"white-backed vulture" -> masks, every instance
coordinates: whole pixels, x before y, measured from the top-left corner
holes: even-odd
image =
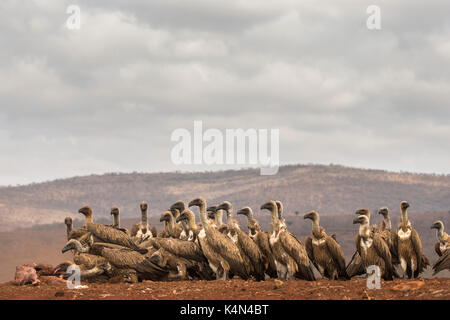
[[[279,279],[287,280],[288,278],[295,277],[311,281],[315,280],[313,272],[311,268],[309,259],[304,245],[289,232],[287,230],[285,224],[280,221],[278,211],[278,207],[275,201],[271,200],[261,206],[261,210],[266,209],[271,213],[272,219],[272,232],[270,236],[270,244],[276,264]]]
[[[225,211],[221,209],[217,209],[218,206],[209,206],[207,209],[208,222],[209,221],[211,226],[217,228],[218,231],[222,233],[227,234],[231,239],[231,237],[236,234],[230,230],[228,225],[224,223],[223,222],[223,211]]]
[[[167,210],[162,213],[160,218],[160,222],[164,222],[165,224],[165,229],[167,232],[169,237],[179,239],[182,231],[182,228],[180,224],[176,223],[175,224],[175,219],[171,211]]]
[[[435,221],[431,227],[432,229],[436,229],[436,233],[438,242],[435,245],[435,250],[439,257],[433,265],[433,271],[434,271],[433,275],[435,275],[439,272],[446,269],[450,271],[450,238],[448,234],[444,230],[444,225],[442,221]]]
[[[442,221],[438,220],[439,221],[436,221],[432,224],[431,229],[436,229],[436,236],[438,241],[435,245],[435,250],[439,257],[443,255],[448,251],[450,251],[450,237],[444,230],[444,225]]]
[[[247,217],[247,222],[248,234],[251,239],[256,243],[260,250],[263,255],[264,260],[265,264],[265,272],[269,277],[273,278],[277,278],[277,271],[275,262],[272,251],[270,246],[269,239],[270,235],[266,232],[262,231],[260,226],[258,222],[254,219],[253,212],[251,208],[247,206],[239,210],[236,214],[241,214]]]
[[[235,242],[239,249],[242,257],[246,266],[247,272],[252,276],[258,281],[264,280],[265,276],[265,270],[266,268],[265,263],[264,256],[256,243],[250,238],[248,234],[242,231],[237,221],[233,216],[233,209],[231,203],[227,201],[223,201],[218,207],[217,205],[216,211],[223,210],[226,212],[228,225],[231,234],[232,230],[235,235],[230,238]]]
[[[135,242],[139,244],[140,243],[154,236],[152,232],[149,227],[148,220],[148,204],[144,201],[145,202],[141,202],[140,206],[141,216],[141,221],[132,226],[130,233],[131,236]]]
[[[392,259],[392,264],[395,266],[399,264],[399,261],[397,251],[398,251],[396,247],[395,246],[395,240],[396,234],[390,230],[392,229],[391,221],[389,215],[389,210],[387,207],[383,207],[378,210],[378,214],[382,215],[383,219],[381,223],[381,227],[379,231],[378,232],[383,239],[389,247]]]
[[[394,245],[397,249],[399,261],[404,273],[404,277],[408,276],[410,278],[417,278],[419,275],[429,264],[428,258],[423,255],[421,240],[416,230],[412,226],[408,218],[407,211],[409,204],[407,201],[402,201],[400,205],[401,209],[401,217],[398,230],[394,239]]]
[[[362,260],[357,250],[356,249],[346,268],[346,272],[349,277],[351,278],[355,276],[363,275],[366,273],[366,269],[363,264]],[[356,211],[355,214],[358,216],[363,215],[367,217],[370,222],[370,211],[367,209],[363,208]],[[371,225],[371,229],[373,232],[377,232],[379,228],[375,225]]]
[[[357,250],[361,258],[363,265],[366,270],[369,266],[374,265],[379,266],[381,277],[385,280],[393,280],[394,270],[392,263],[391,256],[388,246],[379,234],[373,231],[369,223],[369,218],[365,215],[359,215],[353,222],[353,224],[360,224],[358,235],[356,237],[355,242]]]
[[[304,219],[310,219],[312,222],[312,230],[311,237],[306,237],[305,246],[310,260],[315,266],[323,277],[334,280],[338,279],[343,280],[350,279],[346,273],[346,267],[344,254],[342,249],[335,239],[327,234],[324,228],[320,226],[320,215],[315,211],[311,211],[304,216]]]
[[[127,229],[125,228],[121,228],[120,223],[120,211],[118,207],[114,206],[111,209],[111,214],[113,217],[113,222],[112,227],[116,228],[116,229],[121,231],[129,235],[129,233]]]
[[[199,232],[197,237],[203,252],[208,261],[211,268],[216,275],[216,278],[225,280],[229,277],[230,271],[233,275],[237,275],[246,281],[249,276],[244,266],[244,262],[238,248],[232,240],[226,235],[219,232],[216,228],[211,226],[206,215],[206,200],[202,197],[198,197],[189,202],[189,207],[195,206],[199,206],[199,213],[203,228]]]

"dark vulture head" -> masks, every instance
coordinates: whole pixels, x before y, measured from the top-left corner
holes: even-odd
[[[378,214],[380,214],[385,218],[387,218],[389,214],[389,209],[387,207],[383,207],[378,210]]]
[[[141,211],[147,211],[148,209],[148,204],[144,201],[140,203],[140,207]]]
[[[172,211],[164,211],[161,215],[160,222],[166,221],[167,222],[171,221],[172,218],[173,220],[173,216],[171,212]]]
[[[183,201],[179,200],[180,201],[177,201],[173,204],[171,205],[170,209],[171,211],[175,209],[177,209],[180,213],[184,211],[185,209],[185,205]]]
[[[119,208],[115,206],[114,205],[111,209],[111,215],[116,216],[118,216],[120,213]]]
[[[216,211],[219,210],[223,210],[227,212],[230,212],[232,210],[232,206],[230,202],[229,201],[225,201],[223,202],[216,207]]]
[[[267,202],[262,205],[260,209],[262,210],[265,209],[271,211],[273,210],[278,211],[278,207],[275,201],[271,200]]]
[[[304,219],[309,219],[313,221],[316,221],[318,219],[319,215],[316,211],[313,210],[304,215]]]
[[[206,204],[206,200],[202,197],[200,196],[193,199],[193,200],[189,202],[188,207],[199,206],[197,207],[204,206]]]
[[[250,207],[247,206],[242,208],[237,212],[238,215],[251,216],[253,215],[252,210]]]
[[[77,211],[87,217],[90,216],[92,216],[92,208],[89,206],[85,206],[78,210],[80,211]]]
[[[72,223],[72,218],[70,217],[66,217],[64,221],[65,225],[67,226],[71,226],[73,222]]]
[[[444,229],[444,225],[442,221],[438,220],[439,221],[435,221],[431,226],[431,229],[435,229],[439,230]]]
[[[214,206],[209,206],[207,209],[207,215],[209,219],[214,219],[215,217],[215,215],[217,211],[217,206],[213,205]]]
[[[368,224],[369,222],[368,217],[365,215],[359,215],[358,217],[353,220],[353,224]]]
[[[180,215],[180,216],[176,218],[176,222],[184,221],[188,221],[194,218],[194,213],[189,209],[185,209]]]
[[[359,209],[354,213],[357,215],[363,215],[367,217],[371,216],[370,215],[370,211],[368,209],[364,208],[360,209]]]
[[[400,205],[400,206],[402,210],[407,210],[405,209],[409,208],[410,205],[409,204],[407,201],[402,201]]]

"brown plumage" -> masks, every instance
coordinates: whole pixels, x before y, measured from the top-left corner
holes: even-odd
[[[346,273],[345,257],[342,249],[333,237],[327,235],[324,228],[320,226],[320,219],[319,214],[315,211],[311,211],[304,216],[304,219],[310,219],[312,222],[312,236],[306,238],[305,245],[309,258],[313,263],[321,274],[321,275],[330,279],[336,280],[338,279],[343,280],[350,279]]]
[[[349,277],[351,278],[355,276],[362,275],[366,273],[366,269],[363,264],[363,262],[360,256],[358,251],[356,250],[353,255],[348,264],[346,268],[346,272]],[[367,209],[363,208],[356,211],[355,214],[358,216],[363,215],[367,217],[370,222],[370,211]],[[375,225],[371,225],[371,231],[373,232],[377,232],[379,228]]]
[[[199,206],[200,217],[203,227],[198,234],[198,239],[201,248],[210,265],[211,269],[216,273],[216,279],[227,279],[231,273],[240,277],[246,280],[249,276],[244,266],[244,262],[238,248],[232,240],[227,236],[219,232],[216,228],[211,226],[206,216],[206,200],[201,197],[197,197],[189,203],[189,207],[195,206]]]
[[[129,233],[127,229],[125,228],[121,228],[120,223],[120,211],[118,207],[114,206],[111,209],[111,214],[113,217],[113,222],[112,227],[116,228],[116,229],[121,231],[129,235]]]
[[[146,253],[147,250],[139,247],[128,235],[123,232],[112,227],[99,224],[89,223],[87,225],[87,230],[91,233],[102,242],[110,243],[120,245],[137,251],[141,253]]]
[[[435,221],[431,227],[432,229],[436,229],[436,234],[438,242],[435,245],[435,250],[439,257],[433,265],[433,271],[434,271],[433,275],[435,275],[439,272],[446,269],[450,271],[450,238],[448,234],[444,230],[444,225],[442,221]]]
[[[285,280],[291,277],[295,276],[295,277],[311,281],[315,279],[306,250],[303,244],[290,233],[286,230],[286,225],[279,220],[279,211],[276,202],[271,200],[261,206],[261,210],[266,209],[271,213],[272,219],[272,232],[270,236],[270,243],[274,258],[277,266],[278,278]]]
[[[165,211],[161,214],[160,221],[165,223],[165,229],[169,236],[169,237],[179,239],[182,231],[183,231],[183,229],[181,225],[175,222],[175,219],[171,211],[167,210],[169,211]]]
[[[237,214],[241,214],[247,217],[247,222],[248,234],[251,239],[256,243],[262,253],[265,267],[265,272],[269,277],[273,278],[277,278],[277,271],[275,262],[269,241],[269,234],[261,230],[261,228],[259,224],[253,216],[253,210],[249,207],[244,207],[237,212]]]
[[[264,280],[265,276],[265,262],[264,257],[258,246],[249,236],[249,235],[242,231],[236,219],[233,218],[233,209],[231,203],[227,201],[224,201],[218,206],[216,211],[220,210],[224,210],[227,214],[227,218],[228,226],[230,234],[232,233],[236,236],[231,235],[231,238],[235,243],[238,247],[245,264],[246,270],[247,268],[247,273],[254,277],[258,281]]]
[[[355,241],[357,250],[360,256],[362,262],[365,269],[372,265],[377,265],[380,269],[381,277],[385,280],[393,280],[394,273],[394,269],[392,265],[391,256],[388,246],[380,236],[380,235],[373,231],[373,230],[369,224],[369,218],[365,215],[360,215],[352,222],[355,224],[360,224],[359,231]]]
[[[148,208],[148,204],[145,202],[141,202],[140,206],[141,216],[141,221],[132,226],[130,233],[131,236],[134,241],[139,244],[140,243],[154,236],[153,232],[150,230],[148,222],[148,213],[147,215]]]
[[[397,232],[394,238],[394,246],[397,247],[398,256],[401,267],[404,272],[404,277],[408,276],[410,278],[417,278],[419,275],[429,264],[428,258],[423,255],[422,248],[422,242],[416,230],[412,227],[411,223],[408,219],[407,212],[409,205],[408,201],[401,201],[401,218]]]

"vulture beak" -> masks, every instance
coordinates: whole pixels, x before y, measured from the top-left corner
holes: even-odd
[[[216,207],[216,211],[219,210],[226,210],[225,207],[226,206],[222,204]]]
[[[353,224],[360,224],[362,221],[363,220],[359,217],[358,217],[353,220]]]
[[[305,214],[303,218],[306,219],[311,219],[312,217],[311,213],[307,213],[309,214]]]
[[[189,202],[188,207],[196,206],[197,205],[197,201],[195,200],[193,200]]]
[[[262,210],[266,209],[270,209],[268,205],[267,204],[263,204],[260,208]]]
[[[240,210],[236,212],[238,213],[236,214],[241,215],[239,214],[243,215],[247,215],[248,214],[247,210],[243,209]]]
[[[70,250],[75,249],[76,249],[76,248],[73,242],[68,243],[62,250],[62,253],[64,253]]]
[[[180,221],[185,219],[185,216],[183,215],[181,215],[177,217],[176,220],[177,223],[180,222]]]
[[[431,229],[440,229],[440,224],[436,223],[434,223],[431,227]]]
[[[167,221],[168,221],[168,218],[164,216],[160,218],[160,222]]]

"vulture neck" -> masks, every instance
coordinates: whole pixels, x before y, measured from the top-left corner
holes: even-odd
[[[441,227],[439,229],[438,228],[436,232],[438,240],[441,241],[443,239],[444,233],[444,228],[441,224]]]
[[[223,221],[223,211],[221,210],[217,210],[215,214],[215,223],[217,227],[220,227],[222,225]]]
[[[391,221],[389,216],[385,216],[387,217],[384,217],[384,222],[386,231],[387,230],[391,230]]]
[[[93,223],[92,214],[92,212],[91,212],[87,214],[86,213],[85,220],[86,225],[89,223]]]
[[[320,230],[320,219],[317,215],[316,218],[315,216],[313,220],[312,218],[312,227],[314,231],[319,232]]]
[[[367,239],[370,235],[370,224],[368,223],[363,223],[365,224],[361,224],[359,230],[359,235],[363,238]]]
[[[407,226],[408,222],[408,220],[407,209],[403,209],[402,207],[401,212],[402,223],[406,226]]]
[[[207,218],[206,211],[206,204],[207,203],[203,202],[199,205],[199,213],[200,219],[203,225],[203,227],[207,227],[205,226],[209,225],[209,222]]]
[[[198,230],[197,229],[197,226],[195,221],[195,217],[193,216],[188,216],[187,225],[188,225],[188,229],[194,231]]]
[[[113,214],[113,226],[119,228],[120,226],[120,219],[119,214],[115,214],[114,216]]]
[[[141,213],[141,221],[142,227],[146,227],[148,224],[147,209],[146,210],[142,210]]]
[[[171,215],[170,214],[169,220],[167,222],[168,230],[170,233],[174,232],[175,225],[173,216]]]
[[[270,212],[271,212],[273,226],[277,225],[281,222],[280,221],[278,216],[277,207],[273,207],[275,208],[271,208]]]
[[[254,218],[253,220],[253,214],[254,213],[250,212],[246,215],[247,219],[249,225],[253,225],[254,224],[253,222]]]
[[[70,224],[66,224],[67,237],[68,235],[69,237],[69,235],[73,230],[73,228],[72,223],[68,223]]]

